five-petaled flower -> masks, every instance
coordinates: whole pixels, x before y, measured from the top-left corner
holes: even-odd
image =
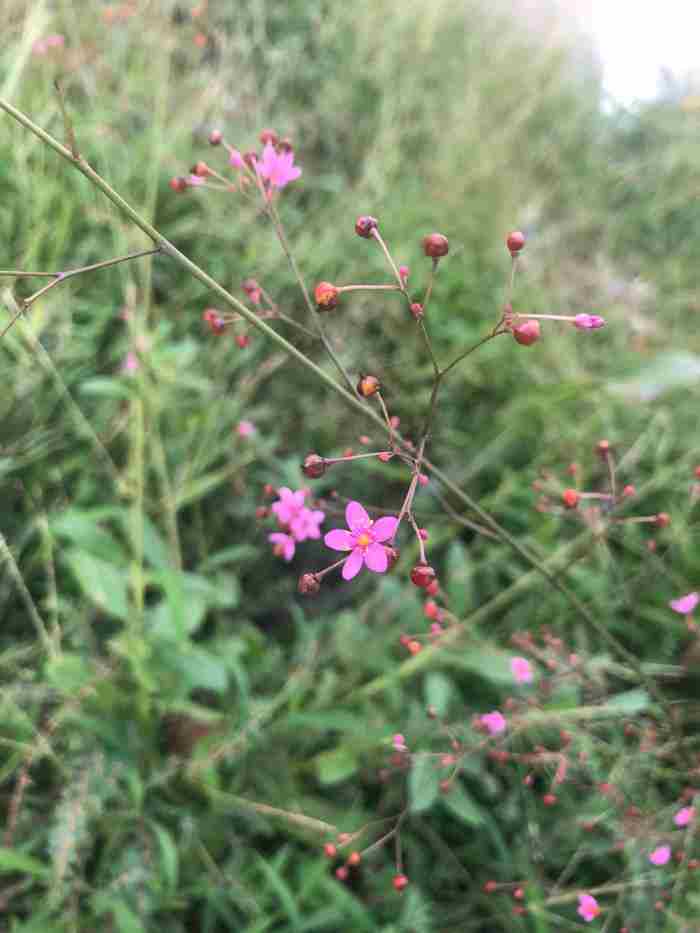
[[[692,592],[675,600],[671,600],[669,605],[672,610],[683,615],[690,615],[695,609],[700,601],[700,594],[697,592]]]
[[[669,862],[671,855],[671,847],[668,845],[661,845],[652,851],[649,855],[649,861],[656,866],[663,866]]]
[[[479,721],[491,735],[496,735],[505,731],[507,726],[507,722],[504,716],[499,711],[492,711],[492,712],[479,716]]]
[[[600,913],[600,908],[596,899],[591,894],[583,894],[579,896],[579,906],[577,912],[587,923],[595,919]]]
[[[685,807],[678,811],[674,818],[674,823],[679,827],[685,827],[691,822],[692,822],[695,816],[695,808],[691,806],[692,807]]]
[[[262,178],[266,180],[271,188],[283,189],[290,181],[296,180],[301,175],[302,169],[294,165],[294,154],[293,150],[277,152],[272,144],[268,142],[263,149],[262,158],[255,163],[256,170]]]
[[[521,684],[533,682],[533,673],[532,666],[528,660],[521,657],[512,657],[510,663],[510,668],[516,682]]]
[[[384,573],[388,568],[388,556],[383,543],[392,539],[399,520],[392,516],[385,516],[373,522],[360,502],[351,501],[347,506],[345,514],[348,529],[333,529],[324,536],[325,545],[334,550],[351,552],[343,564],[342,575],[345,580],[350,580],[357,575],[364,564],[370,570],[376,573]]]

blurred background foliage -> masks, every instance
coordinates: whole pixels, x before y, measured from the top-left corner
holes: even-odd
[[[600,662],[599,692],[630,716],[642,712],[626,681],[606,672],[607,647],[532,573],[515,598],[489,605],[531,570],[504,545],[451,522],[432,486],[420,498],[433,561],[459,618],[488,607],[456,649],[405,665],[399,634],[426,630],[419,597],[406,578],[416,550],[408,541],[395,574],[346,584],[329,580],[313,603],[296,596],[298,573],[324,565],[324,548],[308,542],[289,567],[273,557],[255,513],[264,484],[300,486],[299,460],[310,450],[336,455],[371,429],[360,416],[253,332],[247,350],[203,332],[200,315],[213,298],[178,266],[162,257],[116,266],[55,289],[2,339],[0,646],[0,786],[7,829],[0,855],[0,927],[19,933],[65,931],[382,930],[548,930],[575,926],[575,901],[513,917],[511,898],[483,895],[484,881],[526,879],[533,904],[580,848],[576,790],[553,815],[522,788],[522,774],[477,757],[453,794],[438,799],[436,774],[385,776],[391,735],[398,730],[419,751],[444,751],[450,742],[423,711],[432,702],[464,733],[472,714],[497,707],[512,688],[505,664],[511,633],[547,625],[573,650]],[[288,314],[304,321],[304,305],[268,222],[244,199],[197,190],[176,196],[167,183],[201,157],[223,169],[224,153],[206,146],[211,127],[245,150],[267,125],[293,138],[304,176],[285,191],[279,208],[307,283],[387,280],[382,255],[353,233],[355,215],[371,212],[418,292],[428,270],[419,239],[435,228],[450,236],[451,250],[439,273],[428,322],[440,360],[480,337],[498,316],[509,269],[503,234],[518,227],[529,235],[516,289],[516,309],[542,313],[602,312],[610,326],[590,334],[550,326],[532,350],[498,340],[460,366],[444,389],[431,457],[535,553],[561,555],[578,540],[572,524],[536,511],[531,482],[548,468],[567,486],[566,466],[578,460],[585,489],[604,478],[592,447],[606,436],[623,456],[622,478],[638,486],[637,513],[668,511],[674,520],[652,554],[639,527],[600,547],[572,569],[569,580],[597,617],[645,663],[675,664],[685,646],[664,604],[697,584],[696,518],[688,494],[697,458],[697,383],[699,371],[697,98],[677,94],[627,113],[604,108],[594,52],[585,38],[563,30],[533,31],[505,5],[469,0],[214,2],[195,8],[160,0],[113,6],[4,0],[1,93],[61,139],[64,135],[53,80],[62,79],[81,152],[111,184],[185,253],[237,295],[246,276],[255,276]],[[4,116],[0,138],[2,268],[65,270],[149,245],[84,178]],[[331,340],[349,371],[379,374],[390,406],[409,436],[421,427],[431,368],[398,300],[356,293],[327,319]],[[396,896],[390,846],[341,885],[320,853],[330,836],[318,820],[345,832],[399,811],[408,792],[414,809],[402,832],[409,890]],[[389,464],[331,472],[314,490],[398,508],[406,482],[400,467]],[[602,839],[591,842],[571,881],[580,888],[640,871],[636,858]],[[624,738],[612,729],[590,755],[602,781],[625,759]],[[660,929],[650,911],[655,895],[640,889],[625,908],[636,929]],[[647,784],[639,782],[649,808],[684,786],[681,772]],[[562,722],[587,698],[570,688],[550,699]],[[32,43],[51,32],[66,35],[66,47],[39,56]],[[2,278],[4,314],[30,286]],[[317,345],[278,327],[325,366]],[[126,376],[122,361],[136,349],[141,368]],[[241,418],[256,424],[253,438],[236,436]],[[331,500],[326,528],[339,523]]]

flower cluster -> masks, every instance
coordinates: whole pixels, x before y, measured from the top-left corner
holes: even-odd
[[[268,539],[272,545],[274,553],[286,561],[291,561],[295,554],[296,544],[309,539],[320,539],[321,535],[319,527],[325,519],[325,514],[322,510],[306,507],[305,500],[309,490],[303,489],[293,491],[287,487],[281,487],[278,491],[279,498],[270,506],[270,510],[277,520],[279,531],[268,534]]]

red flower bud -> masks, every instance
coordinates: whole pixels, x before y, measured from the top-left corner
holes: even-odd
[[[360,864],[361,860],[361,856],[359,852],[355,851],[349,855],[347,860],[347,864],[351,866],[356,866]]]
[[[400,553],[398,549],[390,545],[384,545],[388,560],[388,569],[392,569],[399,559]]]
[[[208,139],[210,145],[215,146],[220,145],[223,139],[223,135],[221,131],[217,129],[215,129],[210,132]]]
[[[562,496],[562,500],[566,508],[573,509],[577,506],[580,498],[579,493],[574,489],[564,489]]]
[[[403,874],[399,874],[394,876],[393,881],[393,886],[396,891],[401,892],[406,888],[409,883],[409,879]]]
[[[671,522],[671,518],[669,514],[664,512],[659,512],[655,517],[655,524],[659,527],[664,528],[668,526]]]
[[[264,129],[259,135],[260,142],[264,145],[270,143],[274,146],[276,146],[279,140],[278,134],[274,130],[270,129]]]
[[[509,251],[512,255],[516,254],[522,250],[525,244],[525,237],[523,233],[519,231],[513,231],[506,237],[506,244]]]
[[[424,309],[422,304],[418,302],[413,302],[410,306],[411,313],[415,320],[421,320],[424,316]]]
[[[250,342],[250,337],[246,335],[235,335],[235,341],[238,347],[242,349],[246,348]]]
[[[603,439],[596,444],[595,451],[599,456],[605,459],[610,451],[611,444],[608,440]]]
[[[310,453],[304,460],[302,466],[302,471],[306,477],[314,479],[319,478],[324,475],[326,468],[326,463],[325,459],[314,453]]]
[[[179,177],[174,177],[170,180],[169,185],[174,192],[181,193],[186,191],[188,186],[187,181],[183,176],[177,176]]]
[[[372,375],[366,375],[361,377],[357,384],[357,392],[364,398],[368,398],[377,393],[381,388],[379,379]]]
[[[449,250],[449,241],[444,235],[437,233],[433,233],[424,237],[422,243],[425,255],[434,259],[438,259],[448,254]]]
[[[623,498],[627,498],[636,495],[636,489],[634,485],[629,484],[624,486],[621,494]]]
[[[557,796],[551,793],[548,793],[543,796],[542,800],[544,805],[548,807],[554,806],[557,802]]]
[[[498,884],[495,880],[490,880],[484,883],[483,889],[486,894],[490,894],[494,892],[498,889]]]
[[[407,643],[407,648],[410,653],[414,655],[418,654],[422,650],[422,646],[420,642],[416,640],[409,640],[408,645]]]
[[[336,878],[340,881],[343,882],[347,880],[349,873],[348,868],[344,866],[340,866],[340,867],[336,869],[335,874]]]
[[[512,332],[515,339],[520,345],[527,346],[534,344],[540,337],[540,326],[538,320],[529,320],[513,328]]]
[[[314,293],[318,311],[329,311],[337,305],[339,296],[339,291],[337,287],[331,283],[327,282],[321,282],[317,284]]]
[[[326,843],[324,846],[324,855],[330,859],[334,858],[337,854],[337,849],[335,845],[331,843]]]
[[[199,177],[205,177],[210,174],[210,170],[207,164],[202,161],[198,161],[192,168],[191,173]]]
[[[355,231],[358,236],[365,238],[372,238],[372,231],[378,227],[378,221],[374,217],[367,215],[363,215],[358,217],[355,223]]]
[[[436,573],[433,567],[423,563],[414,566],[411,571],[410,578],[414,585],[421,588],[425,588],[433,582],[436,578]]]
[[[299,578],[298,585],[298,590],[301,595],[316,595],[320,589],[320,581],[316,575],[312,573],[305,573]]]

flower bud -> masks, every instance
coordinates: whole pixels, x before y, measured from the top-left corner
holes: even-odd
[[[568,509],[574,509],[578,504],[580,497],[578,492],[574,489],[569,488],[564,490],[562,494],[562,499],[564,506]]]
[[[255,166],[258,158],[258,152],[251,150],[244,152],[242,157],[245,164],[252,169],[255,170]]]
[[[250,342],[250,337],[246,335],[235,335],[235,341],[238,347],[242,349],[246,348]]]
[[[498,883],[494,880],[488,880],[483,886],[484,893],[489,894],[495,892],[498,888]]]
[[[212,308],[208,308],[203,311],[202,316],[203,320],[207,325],[213,334],[221,334],[225,329],[226,325],[224,320],[216,309]]]
[[[433,233],[424,237],[422,243],[425,255],[434,259],[438,259],[448,254],[449,250],[449,241],[444,235],[437,233]]]
[[[305,573],[299,578],[298,585],[298,592],[303,595],[316,595],[320,589],[320,581],[316,575],[312,573]]]
[[[216,146],[220,145],[223,139],[223,135],[221,131],[217,129],[215,129],[210,132],[208,139],[209,145]]]
[[[608,440],[603,439],[596,444],[595,451],[601,458],[605,459],[609,453],[611,446]]]
[[[407,646],[408,650],[412,655],[416,655],[422,650],[422,646],[420,642],[416,640],[409,640]]]
[[[347,864],[354,867],[360,864],[361,860],[361,855],[358,851],[353,851],[349,856],[347,860]]]
[[[623,487],[621,495],[624,498],[628,498],[636,494],[636,489],[634,485],[628,484]]]
[[[339,289],[331,283],[323,281],[317,284],[314,293],[318,311],[328,311],[335,307],[338,303],[339,293]]]
[[[332,859],[337,855],[337,848],[334,844],[330,843],[326,843],[323,848],[324,854],[327,858]]]
[[[664,512],[659,512],[655,517],[655,524],[659,527],[664,528],[668,526],[671,522],[671,518],[669,514]]]
[[[390,545],[384,545],[385,550],[387,555],[388,563],[388,570],[392,569],[399,559],[400,553],[398,549]]]
[[[357,392],[364,398],[368,398],[377,393],[380,389],[380,382],[377,377],[370,375],[366,375],[361,377],[357,384]]]
[[[278,147],[279,151],[284,152],[293,152],[293,143],[290,137],[284,137],[279,141]]]
[[[317,479],[323,476],[326,470],[326,462],[324,458],[314,453],[310,453],[304,460],[302,466],[302,471],[307,478]]]
[[[276,146],[279,141],[278,134],[274,130],[270,129],[264,129],[259,135],[260,142],[264,145],[269,143]]]
[[[403,891],[409,883],[408,877],[403,874],[396,874],[393,879],[393,886],[396,891],[399,892]]]
[[[436,596],[439,591],[439,583],[437,579],[432,580],[425,588],[427,594],[431,596]]]
[[[358,217],[355,223],[355,231],[358,236],[365,238],[372,238],[372,231],[378,227],[378,222],[376,218],[368,215],[363,215]]]
[[[525,244],[525,237],[523,233],[519,231],[513,231],[506,237],[506,244],[509,251],[512,255],[519,253],[523,248]]]
[[[203,161],[199,161],[192,167],[191,172],[192,174],[198,177],[205,177],[210,174],[210,170],[207,164]]]
[[[172,178],[169,183],[170,188],[177,193],[181,193],[187,190],[187,181],[183,176],[178,176]]]
[[[557,796],[551,793],[548,793],[543,796],[542,801],[545,806],[549,807],[554,806],[557,802]]]
[[[348,868],[344,866],[340,866],[340,867],[336,869],[335,874],[336,878],[340,881],[343,882],[347,880],[349,873]]]
[[[512,332],[515,340],[521,345],[526,346],[534,344],[540,337],[540,326],[538,320],[529,320],[513,328]]]
[[[411,571],[410,578],[414,585],[420,588],[427,588],[436,578],[436,573],[433,567],[423,563],[414,566]]]
[[[424,316],[424,309],[422,304],[418,302],[413,302],[410,306],[411,313],[415,320],[421,320]]]

